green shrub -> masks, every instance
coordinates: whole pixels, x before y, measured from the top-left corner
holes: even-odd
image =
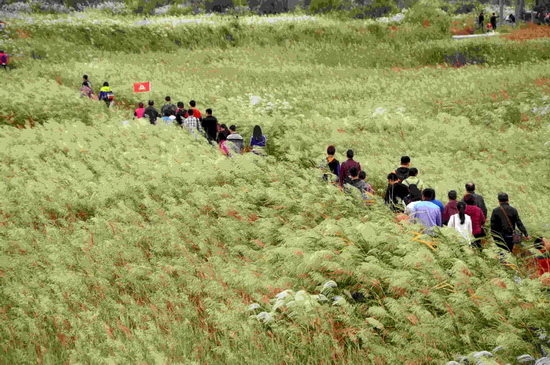
[[[410,8],[405,15],[405,22],[420,28],[428,28],[432,31],[439,34],[449,35],[450,33],[449,26],[450,28],[451,18],[447,13],[438,6],[442,4],[437,2],[424,0],[421,0]]]

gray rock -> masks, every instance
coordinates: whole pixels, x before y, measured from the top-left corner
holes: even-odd
[[[531,355],[523,354],[525,355],[518,356],[517,359],[518,363],[521,364],[530,365],[534,365],[536,360]]]
[[[535,365],[550,365],[550,358],[546,357],[545,357],[538,359],[535,363]]]
[[[474,353],[473,357],[477,359],[477,358],[484,357],[493,357],[493,354],[487,351],[479,351],[481,352]]]

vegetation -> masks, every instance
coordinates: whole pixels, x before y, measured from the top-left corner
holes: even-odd
[[[464,246],[457,233],[444,227],[435,238],[420,233],[421,227],[397,220],[381,202],[387,173],[397,167],[400,155],[409,154],[426,185],[435,188],[441,200],[451,188],[462,192],[465,181],[475,181],[489,208],[496,207],[496,193],[506,190],[532,236],[549,236],[548,216],[550,125],[550,76],[546,39],[488,39],[456,42],[449,39],[450,31],[412,16],[399,25],[319,16],[248,17],[229,21],[223,17],[155,18],[144,24],[142,17],[96,15],[51,15],[10,20],[3,45],[13,56],[15,69],[0,74],[3,97],[0,107],[0,212],[0,319],[0,357],[3,363],[184,363],[188,364],[383,363],[434,364],[502,345],[492,360],[506,364],[522,354],[540,355],[539,345],[550,351],[541,336],[548,327],[550,273],[538,278],[528,258],[507,256],[504,266],[490,238],[481,254]],[[246,138],[259,123],[268,137],[267,159],[247,154],[231,160],[176,127],[154,127],[131,119],[134,104],[151,98],[159,103],[168,94],[174,101],[196,99],[201,111],[210,106],[221,123],[235,124]],[[321,181],[316,166],[329,144],[336,144],[338,159],[351,147],[378,193],[376,203],[368,207]],[[89,74],[95,88],[109,80],[118,101],[115,109],[77,96],[83,73]],[[484,62],[455,68],[445,62],[445,56],[464,52]],[[153,81],[153,90],[148,95],[132,93],[132,82]]]

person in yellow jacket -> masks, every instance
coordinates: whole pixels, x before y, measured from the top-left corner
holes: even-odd
[[[110,87],[109,86],[108,82],[104,82],[102,88],[100,89],[99,100],[104,100],[107,106],[109,107],[113,105],[114,103],[114,95]]]

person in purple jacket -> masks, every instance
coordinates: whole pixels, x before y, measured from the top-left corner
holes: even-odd
[[[253,130],[253,134],[250,140],[250,144],[249,144],[251,148],[253,153],[257,155],[266,156],[264,150],[266,146],[266,139],[265,135],[262,134],[262,130],[260,126],[259,125],[255,125]]]
[[[440,208],[435,204],[431,202],[435,196],[435,190],[431,188],[423,189],[422,196],[422,201],[414,205],[410,210],[410,215],[412,220],[423,225],[427,230],[429,234],[433,233],[433,227],[438,226],[442,226],[442,217]]]

